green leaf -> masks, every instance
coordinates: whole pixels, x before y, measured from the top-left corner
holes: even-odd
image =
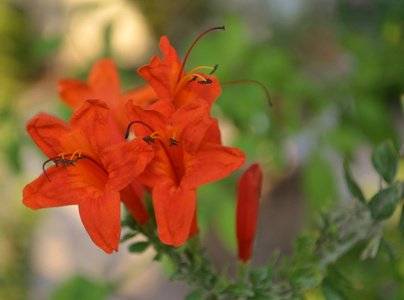
[[[326,280],[323,281],[322,285],[323,293],[326,299],[329,300],[342,300],[346,299],[346,298],[342,292],[342,291],[335,287],[330,281],[326,279]]]
[[[360,257],[361,259],[362,260],[366,260],[364,259],[371,258],[371,259],[375,258],[378,252],[382,238],[382,234],[381,232],[375,236],[370,240],[365,248],[362,252]]]
[[[397,171],[398,167],[398,154],[391,140],[389,140],[379,145],[374,151],[372,155],[372,162],[374,166],[377,171],[383,178],[387,182],[391,184],[393,181]]]
[[[153,261],[158,261],[159,263],[162,259],[162,253],[157,253],[153,259]]]
[[[250,276],[250,280],[253,286],[256,287],[260,287],[262,286],[266,287],[268,286],[270,281],[268,279],[268,269],[266,268],[258,268],[251,270]]]
[[[148,247],[150,245],[149,242],[141,241],[143,242],[138,242],[130,245],[128,248],[129,252],[134,253],[141,253],[145,251]]]
[[[120,243],[122,243],[136,236],[138,232],[129,232],[131,233],[127,233],[121,238]]]
[[[185,299],[188,300],[202,300],[206,299],[205,296],[206,292],[202,289],[196,289],[187,295]]]
[[[336,178],[332,167],[326,159],[317,153],[311,157],[306,167],[303,171],[302,176],[302,180],[304,192],[306,196],[313,211],[319,210],[329,204],[333,202],[337,197]]]
[[[390,217],[394,212],[401,198],[402,190],[402,184],[398,182],[393,185],[382,190],[375,195],[370,201],[368,205],[371,211],[372,218],[375,220],[384,220]]]
[[[344,159],[343,165],[345,177],[347,184],[349,190],[351,194],[361,202],[366,204],[366,200],[360,188],[354,179],[350,168],[347,161],[345,160]]]
[[[394,261],[397,257],[397,250],[394,245],[391,244],[385,241],[387,240],[383,239],[382,238],[380,246],[380,250],[384,251],[387,254],[389,262],[390,261]]]
[[[113,291],[113,286],[106,284],[92,281],[82,276],[77,276],[63,283],[58,287],[56,289],[53,294],[50,298],[50,300],[65,300],[78,299],[95,300],[99,300],[106,299],[109,294]]]
[[[251,290],[247,288],[241,287],[238,285],[230,285],[226,290],[228,293],[234,296],[237,296],[242,297],[242,296],[246,297],[250,297],[254,296],[254,292]]]
[[[308,290],[317,286],[322,282],[323,276],[321,271],[317,266],[313,265],[309,266],[303,267],[296,269],[290,273],[290,280],[292,284],[296,289],[301,291]]]

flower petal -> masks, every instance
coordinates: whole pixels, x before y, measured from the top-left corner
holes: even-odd
[[[135,179],[135,177],[141,173],[152,159],[154,155],[152,148],[143,141],[135,138],[134,140],[116,145],[102,152],[102,160],[106,167],[109,174],[109,184],[112,189],[119,191],[126,187],[131,182]]]
[[[29,184],[24,187],[23,192],[23,204],[32,209],[37,209],[51,207],[57,207],[77,204],[87,193],[86,188],[82,186],[73,188],[69,183],[70,183],[72,179],[68,178],[66,170],[61,171],[54,167],[51,167],[46,171],[49,178],[53,181],[49,182],[44,173]]]
[[[170,70],[166,63],[160,58],[156,56],[153,56],[151,61],[149,65],[142,66],[138,70],[138,74],[143,77],[143,78],[155,91],[157,95],[160,100],[164,100],[171,99],[171,81],[169,76]]]
[[[58,81],[59,96],[71,109],[76,110],[80,107],[85,100],[95,98],[86,83],[79,80],[73,79],[63,79]]]
[[[50,207],[55,207],[76,204],[86,200],[88,196],[97,193],[101,193],[104,189],[108,179],[108,174],[96,163],[89,159],[83,159],[72,165],[68,163],[63,164],[58,161],[58,166],[54,165],[50,165],[46,170],[46,175],[42,174],[36,179],[25,187],[23,191],[23,203],[30,208],[35,209]]]
[[[178,92],[175,96],[175,105],[176,109],[182,106],[186,103],[194,99],[199,98],[204,99],[209,105],[210,109],[214,101],[218,98],[221,93],[221,87],[216,76],[208,76],[203,73],[198,73],[206,79],[209,79],[213,82],[209,84],[201,84],[196,81],[189,82],[183,85],[183,86]]]
[[[212,122],[210,126],[207,130],[205,134],[201,143],[203,144],[206,143],[211,143],[222,144],[221,139],[221,134],[218,122],[218,120],[214,118],[212,118]]]
[[[120,97],[124,99],[123,102],[125,103],[129,100],[133,100],[134,104],[143,107],[141,108],[146,108],[150,106],[154,102],[158,101],[158,97],[153,88],[149,85],[146,85],[129,91],[125,93]]]
[[[177,54],[175,49],[171,46],[169,41],[167,37],[166,36],[162,36],[160,40],[160,49],[163,55],[165,63],[166,63],[170,70],[170,71],[169,75],[171,84],[170,85],[172,89],[175,87],[178,81],[179,77],[182,66],[182,64]]]
[[[79,211],[81,219],[86,230],[95,244],[107,253],[111,253],[118,250],[121,228],[120,221],[120,206],[119,193],[115,191],[112,191],[107,187],[103,193],[95,194],[90,195],[86,201],[79,203]]]
[[[194,214],[196,207],[196,189],[185,189],[182,187],[176,187],[169,180],[155,186],[152,193],[155,212],[158,230],[158,234],[161,241],[166,244],[175,246],[179,246],[185,243],[189,235]]]
[[[70,130],[66,123],[52,116],[45,114],[39,114],[39,115],[27,123],[26,129],[33,140],[36,144],[47,157],[55,157],[60,153],[65,151],[64,143],[74,143],[74,139],[70,138]]]
[[[206,131],[211,124],[212,120],[210,114],[208,104],[204,100],[200,99],[196,99],[190,102],[189,102],[174,113],[173,118],[173,122],[175,125],[174,130],[181,133],[181,140],[184,144],[183,146],[185,150],[191,153],[195,152],[198,148],[204,136]]]
[[[70,79],[66,79],[60,80],[58,84],[60,96],[65,103],[74,110],[77,110],[85,100],[96,99],[101,99],[105,100],[110,108],[114,108],[118,103],[120,87],[119,75],[114,61],[110,59],[101,59],[93,67],[88,77],[87,83],[78,80]]]
[[[244,153],[237,148],[223,146],[216,144],[204,144],[194,156],[185,152],[184,157],[186,172],[181,184],[184,188],[195,188],[203,185],[223,178],[229,175],[229,174],[243,166],[246,158]]]
[[[128,118],[131,122],[136,121],[141,121],[151,127],[149,128],[142,124],[133,124],[131,128],[135,132],[137,136],[142,137],[151,135],[153,132],[151,129],[158,131],[159,130],[164,129],[170,124],[169,119],[159,112],[154,110],[146,110],[139,106],[135,105],[133,101],[131,100],[127,103],[126,107]]]
[[[98,153],[110,145],[110,138],[109,115],[109,109],[104,101],[96,100],[88,100],[83,103],[81,108],[74,113],[70,119],[69,124],[75,137],[83,137],[93,150],[94,149]]]

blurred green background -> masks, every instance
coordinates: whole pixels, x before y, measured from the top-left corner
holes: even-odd
[[[351,201],[342,178],[342,158],[351,160],[353,172],[368,196],[378,190],[379,180],[371,166],[370,157],[372,146],[391,138],[398,149],[402,140],[403,123],[399,99],[404,90],[404,2],[399,0],[288,0],[220,1],[152,0],[32,1],[0,1],[0,146],[2,208],[0,212],[0,299],[180,299],[188,291],[182,284],[168,284],[158,265],[151,262],[153,252],[139,257],[129,257],[124,244],[119,253],[108,256],[91,244],[78,219],[75,207],[33,212],[21,204],[23,186],[40,174],[44,157],[25,133],[25,123],[39,111],[51,113],[67,120],[71,112],[58,100],[56,85],[59,79],[69,77],[85,79],[93,63],[101,57],[110,56],[116,60],[122,77],[123,91],[145,84],[135,71],[138,67],[149,62],[152,55],[159,55],[158,39],[166,34],[182,59],[194,39],[205,29],[226,24],[226,32],[212,32],[196,44],[185,69],[201,65],[220,65],[216,73],[221,82],[245,79],[259,80],[267,87],[272,97],[273,107],[268,107],[265,94],[257,85],[247,84],[224,86],[220,97],[213,108],[213,114],[219,118],[225,144],[239,147],[247,154],[248,162],[259,161],[265,170],[265,180],[256,247],[253,262],[257,265],[264,264],[274,249],[280,248],[285,254],[290,253],[292,240],[303,227],[310,228],[319,212],[336,203]],[[203,243],[208,249],[207,253],[218,266],[234,266],[235,256],[234,218],[235,208],[235,183],[241,172],[237,172],[228,178],[198,189],[198,207]],[[392,262],[379,255],[371,262],[358,260],[359,250],[354,249],[337,262],[360,288],[347,293],[351,299],[404,299],[404,260],[400,257]],[[398,245],[398,252],[402,253],[401,240],[393,226],[386,224],[386,231],[391,242]],[[320,293],[313,292],[305,296],[310,299],[323,299]]]

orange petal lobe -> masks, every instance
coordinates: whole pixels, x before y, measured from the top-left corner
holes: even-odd
[[[143,77],[146,82],[154,89],[157,95],[160,100],[171,100],[171,81],[169,76],[170,70],[166,63],[160,58],[156,56],[153,56],[151,61],[149,65],[142,66],[138,70],[138,74]]]
[[[84,226],[91,238],[93,242],[107,253],[111,253],[114,251],[118,251],[118,246],[120,238],[121,227],[120,222],[120,204],[119,193],[115,191],[112,191],[107,187],[103,193],[95,193],[91,195],[84,201],[79,204],[79,213]]]
[[[64,139],[68,139],[68,142],[73,142],[68,136],[70,135],[70,131],[66,123],[52,116],[45,114],[40,114],[33,119],[27,124],[26,128],[29,134],[33,140],[36,144],[47,157],[54,157],[66,150],[62,141]]]
[[[135,139],[130,142],[122,143],[114,146],[113,148],[107,149],[102,153],[104,162],[108,169],[109,177],[109,184],[112,189],[119,191],[126,187],[129,183],[135,179],[135,177],[141,173],[152,159],[154,155],[152,148],[143,141],[138,139]]]
[[[229,174],[243,166],[246,158],[244,153],[237,148],[231,147],[227,147],[216,144],[204,144],[194,156],[187,153],[184,153],[186,165],[186,173],[182,181],[183,188],[195,188],[208,183],[227,177]]]
[[[170,181],[165,181],[155,186],[152,193],[153,195],[153,203],[155,211],[159,237],[162,242],[169,245],[179,246],[185,243],[189,235],[194,214],[196,207],[196,190],[173,186]]]
[[[87,140],[91,147],[97,152],[99,152],[110,145],[109,113],[109,109],[104,101],[96,100],[89,100],[84,102],[80,109],[75,112],[70,119],[69,124],[76,136],[81,136]]]
[[[181,133],[181,142],[183,142],[183,146],[187,151],[191,152],[195,152],[198,148],[204,136],[206,131],[211,124],[212,120],[209,113],[209,109],[208,105],[204,100],[200,99],[196,99],[193,101],[189,102],[174,113],[173,118],[173,122],[175,126],[174,130],[178,133],[176,134]]]
[[[49,182],[44,173],[29,184],[23,189],[23,204],[32,209],[37,209],[51,207],[57,207],[77,204],[87,193],[86,188],[75,183],[77,178],[69,175],[68,170],[63,170],[61,166],[57,168],[53,166],[48,168],[46,171],[48,176],[53,182]]]

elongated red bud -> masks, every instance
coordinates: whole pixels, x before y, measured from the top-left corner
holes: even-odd
[[[259,201],[261,196],[262,176],[262,171],[258,163],[254,163],[248,167],[241,177],[238,184],[238,195],[236,215],[236,231],[238,247],[238,259],[244,263],[247,263],[250,259],[252,253],[253,245],[256,229],[258,215]]]

